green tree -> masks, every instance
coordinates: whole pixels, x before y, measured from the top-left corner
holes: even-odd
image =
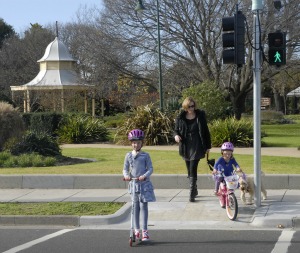
[[[230,104],[229,102],[225,100],[225,97],[221,89],[214,82],[210,81],[206,81],[196,85],[193,85],[189,88],[185,89],[182,93],[183,97],[182,100],[189,96],[193,97],[197,103],[198,108],[205,110],[208,120],[211,120],[220,118],[224,118],[224,116],[228,115]]]
[[[16,34],[15,33],[15,32],[12,26],[7,24],[1,17],[0,20],[0,50],[3,44],[4,40]]]

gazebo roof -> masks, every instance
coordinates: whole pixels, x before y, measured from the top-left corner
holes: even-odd
[[[32,80],[24,85],[16,86],[11,86],[11,90],[46,90],[69,89],[86,89],[89,87],[94,86],[92,85],[82,84],[77,74],[74,69],[73,65],[75,61],[69,52],[65,44],[56,37],[46,48],[44,56],[38,61],[40,64],[40,71],[36,77]],[[60,67],[63,65],[69,67]],[[52,67],[46,67],[49,65]]]
[[[289,97],[300,97],[300,85],[299,87],[291,91],[286,95]]]
[[[85,87],[89,87],[89,85],[80,84],[77,75],[75,71],[67,70],[41,70],[37,76],[31,81],[30,82],[20,86],[11,86],[12,91],[13,90],[24,90],[28,89],[33,90],[40,90],[47,89],[49,90],[54,89],[52,90],[59,89],[74,89],[79,88],[83,89]]]
[[[57,36],[54,41],[49,44],[46,49],[44,56],[37,62],[50,61],[75,61],[69,52],[67,48],[64,43],[59,40]]]

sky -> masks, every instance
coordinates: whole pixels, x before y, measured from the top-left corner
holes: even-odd
[[[38,23],[41,25],[46,25],[50,23],[54,23],[58,20],[58,24],[61,23],[72,22],[76,17],[76,13],[80,7],[84,6],[91,7],[95,6],[101,8],[102,4],[102,0],[0,0],[0,16],[4,21],[6,23],[14,28],[15,32],[19,33],[23,32],[30,27],[30,23]]]

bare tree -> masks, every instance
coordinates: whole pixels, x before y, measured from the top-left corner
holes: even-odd
[[[161,41],[163,64],[163,72],[168,74],[173,65],[182,66],[183,72],[187,74],[186,82],[182,88],[189,86],[193,82],[200,82],[206,80],[214,80],[223,88],[228,89],[236,118],[240,118],[245,109],[245,99],[253,90],[252,56],[253,49],[252,42],[252,21],[251,0],[245,1],[239,4],[239,8],[247,16],[247,31],[248,39],[246,45],[246,64],[238,71],[234,65],[222,65],[222,43],[221,39],[222,31],[221,23],[223,17],[233,16],[238,1],[232,0],[223,1],[215,0],[206,1],[194,0],[161,0],[159,6]],[[141,15],[134,11],[136,1],[128,0],[104,0],[105,7],[102,18],[102,27],[105,33],[110,35],[113,40],[121,41],[132,48],[132,53],[136,60],[136,68],[142,76],[146,76],[150,72],[157,71],[156,59],[157,55],[157,39],[156,0],[143,0],[146,9]],[[299,2],[295,0],[284,1],[282,13],[278,14],[273,5],[273,1],[267,0],[263,11],[260,16],[262,31],[262,50],[266,44],[267,33],[279,27],[288,32],[288,57],[292,59],[299,48],[299,29],[294,29],[295,24],[299,24]],[[271,68],[265,62],[262,71],[262,83],[281,71]],[[165,91],[170,89],[170,85],[174,85],[174,82],[164,82]],[[192,73],[193,79],[189,78]],[[263,74],[267,70],[266,75]]]
[[[103,99],[113,98],[114,95],[117,88],[118,81],[124,76],[128,76],[136,78],[138,80],[133,62],[132,49],[126,44],[116,38],[112,38],[110,34],[105,32],[106,27],[101,21],[101,14],[99,10],[95,8],[90,9],[86,8],[81,8],[77,14],[77,21],[72,23],[68,23],[61,28],[60,37],[69,47],[71,53],[78,62],[78,71],[83,79],[83,82],[95,85],[96,87],[96,99],[99,103]],[[138,85],[138,81],[135,81],[136,85]]]

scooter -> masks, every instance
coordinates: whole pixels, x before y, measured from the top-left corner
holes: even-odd
[[[136,239],[134,225],[134,221],[135,211],[134,213],[135,207],[135,194],[136,194],[135,190],[136,186],[136,182],[140,180],[137,178],[130,178],[130,180],[125,180],[127,181],[132,181],[130,189],[131,189],[131,192],[130,192],[132,196],[131,195],[132,200],[131,211],[131,219],[130,231],[129,242],[129,246],[132,247],[133,245],[133,243],[138,243],[142,240],[141,239],[140,237],[137,241]],[[126,179],[122,179],[124,180]]]

